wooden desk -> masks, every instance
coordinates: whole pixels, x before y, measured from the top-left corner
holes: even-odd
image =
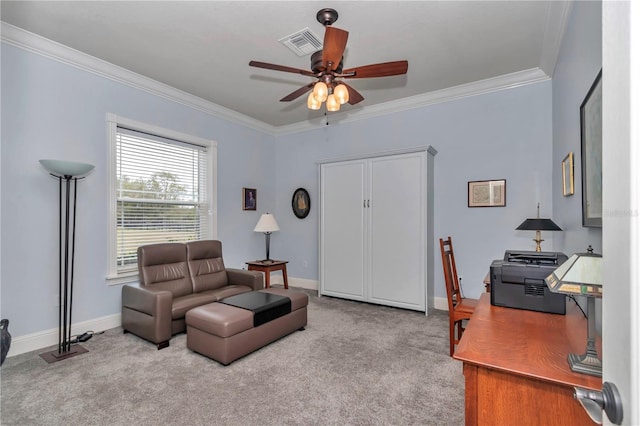
[[[273,260],[268,261],[260,260],[247,262],[246,263],[248,266],[248,270],[254,270],[262,272],[265,274],[265,288],[270,288],[270,274],[271,272],[280,270],[282,273],[284,284],[284,288],[288,290],[288,282],[286,269],[286,265],[289,261]]]
[[[491,282],[490,277],[490,273],[489,271],[483,280],[483,282],[485,286],[485,291],[488,293],[490,293],[491,289]]]
[[[490,305],[490,295],[485,293],[480,296],[479,302],[456,350],[453,358],[463,361],[463,371],[465,378],[465,425],[588,425],[593,424],[587,414],[573,396],[573,387],[577,386],[600,391],[602,382],[600,378],[571,372],[566,358],[569,353],[583,354],[586,346],[587,327],[586,320],[573,301],[568,302],[566,315],[549,314],[494,306]]]

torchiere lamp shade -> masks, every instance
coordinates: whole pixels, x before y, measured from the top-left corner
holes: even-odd
[[[44,159],[39,161],[43,167],[44,167],[50,172],[58,176],[80,176],[90,172],[96,166],[86,163],[58,160]]]

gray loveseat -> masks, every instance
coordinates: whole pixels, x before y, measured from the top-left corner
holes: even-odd
[[[222,243],[216,240],[203,240],[186,243],[167,243],[146,245],[138,248],[138,266],[140,278],[139,284],[130,284],[122,286],[122,326],[125,333],[129,332],[152,342],[160,349],[168,347],[171,336],[186,330],[185,317],[186,312],[195,307],[211,303],[227,297],[263,288],[263,277],[260,272],[225,268],[222,256]]]

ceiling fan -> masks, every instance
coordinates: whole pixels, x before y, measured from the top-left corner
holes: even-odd
[[[316,78],[317,80],[296,90],[284,97],[279,101],[288,102],[298,98],[307,92],[312,91],[308,96],[307,105],[309,109],[318,110],[326,100],[327,111],[338,111],[341,104],[348,103],[353,106],[364,99],[362,95],[352,87],[342,81],[342,79],[383,77],[407,74],[408,61],[404,60],[367,65],[343,70],[343,55],[347,44],[348,32],[331,26],[338,18],[337,10],[326,8],[317,12],[316,19],[325,26],[323,49],[311,54],[311,68],[308,70],[250,60],[249,65],[255,67],[299,74]]]

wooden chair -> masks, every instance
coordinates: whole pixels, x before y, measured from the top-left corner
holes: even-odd
[[[469,319],[473,313],[478,300],[474,299],[465,298],[461,291],[457,273],[451,237],[446,240],[440,239],[440,244],[443,267],[449,310],[450,346],[450,357],[454,352],[454,346],[458,344],[464,330],[463,321]]]

